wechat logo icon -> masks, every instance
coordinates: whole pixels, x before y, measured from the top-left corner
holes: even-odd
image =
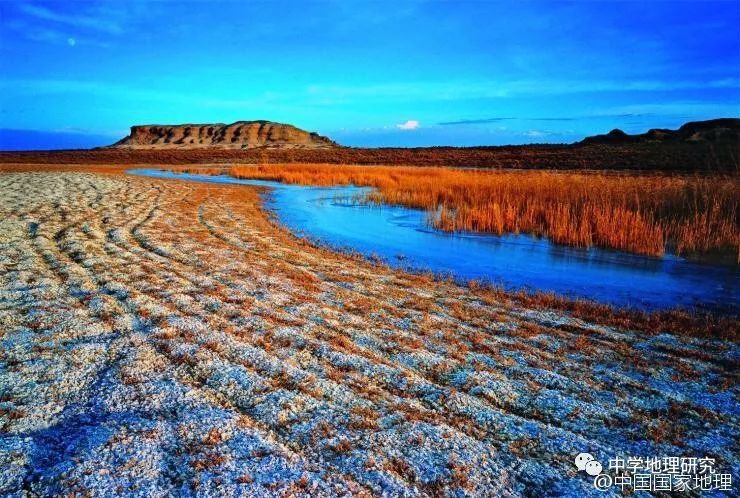
[[[602,471],[602,466],[591,454],[587,453],[581,453],[576,456],[575,461],[576,468],[580,471],[585,471],[588,475],[593,476],[598,476]]]

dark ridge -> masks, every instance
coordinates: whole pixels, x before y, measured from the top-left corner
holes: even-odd
[[[588,137],[581,141],[580,144],[603,144],[657,142],[710,142],[715,143],[725,141],[737,145],[740,141],[740,118],[720,118],[706,121],[689,122],[681,126],[678,130],[660,129],[652,129],[642,134],[630,135],[618,129],[614,129],[607,134]]]

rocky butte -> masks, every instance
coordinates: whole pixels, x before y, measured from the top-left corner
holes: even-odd
[[[263,147],[272,148],[329,148],[339,146],[328,138],[315,133],[306,131],[291,125],[262,120],[256,121],[240,121],[230,124],[217,123],[213,124],[145,125],[136,125],[131,127],[130,135],[110,146],[112,148],[137,149],[209,148],[232,149],[247,149]]]

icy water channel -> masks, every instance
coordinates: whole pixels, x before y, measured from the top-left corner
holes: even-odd
[[[494,283],[512,290],[550,291],[570,297],[581,297],[610,304],[653,310],[678,306],[703,308],[733,314],[740,313],[739,266],[701,263],[674,256],[650,257],[603,249],[580,249],[559,245],[527,235],[451,234],[429,228],[425,211],[393,206],[369,206],[355,201],[357,196],[368,192],[368,188],[349,186],[327,188],[283,184],[278,182],[237,179],[232,177],[177,173],[153,169],[135,169],[128,173],[159,178],[221,183],[231,183],[270,188],[265,195],[266,207],[274,212],[280,222],[293,232],[336,248],[357,251],[367,256],[378,256],[393,266],[413,270],[429,270],[464,281],[475,279]]]

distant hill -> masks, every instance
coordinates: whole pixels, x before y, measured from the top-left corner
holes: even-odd
[[[630,135],[618,130],[588,138],[575,144],[536,144],[515,146],[389,148],[356,148],[339,146],[329,139],[291,126],[263,121],[242,122],[231,124],[165,126],[161,125],[133,126],[131,135],[110,147],[82,150],[0,152],[0,163],[29,163],[55,165],[72,164],[147,164],[158,165],[209,164],[312,163],[404,165],[497,168],[589,170],[624,170],[740,173],[740,119],[726,118],[685,124],[677,130],[651,130],[644,134]]]
[[[149,125],[139,125],[131,126],[131,134],[108,148],[142,149],[193,149],[200,148],[245,149],[261,147],[284,148],[321,148],[337,146],[333,141],[320,135],[303,130],[288,124],[261,120],[257,121],[241,121],[230,124],[217,123],[213,124]]]
[[[711,120],[691,122],[686,123],[677,130],[663,129],[652,129],[642,134],[629,135],[621,130],[615,129],[606,134],[592,136],[584,139],[579,143],[584,145],[593,144],[618,144],[664,142],[728,142],[740,145],[740,118],[721,118]]]

